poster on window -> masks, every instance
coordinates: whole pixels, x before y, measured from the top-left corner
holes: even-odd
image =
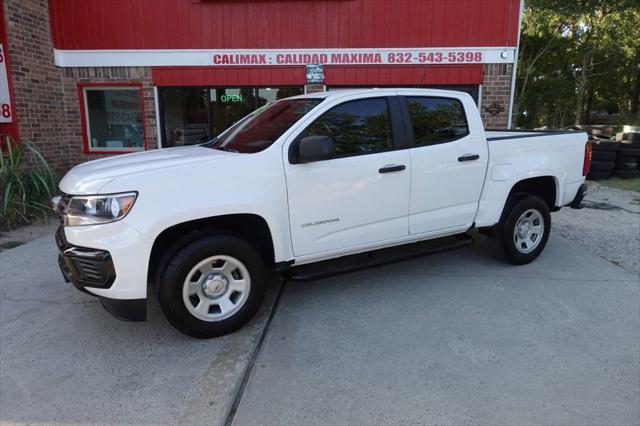
[[[133,124],[138,124],[141,120],[141,110],[140,97],[138,89],[112,90],[106,93],[105,111],[107,121],[112,125],[116,125],[125,126]]]
[[[0,123],[11,123],[13,120],[13,114],[11,108],[11,102],[8,81],[8,77],[4,47],[0,43]]]

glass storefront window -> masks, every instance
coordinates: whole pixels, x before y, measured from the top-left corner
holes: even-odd
[[[216,88],[210,90],[210,98],[212,117],[212,124],[211,135],[212,137],[220,133],[228,127],[256,109],[256,97],[255,95],[256,89],[252,88]]]
[[[234,88],[204,87],[159,87],[159,93],[161,116],[162,146],[166,147],[188,145],[201,143],[211,139],[256,109],[270,102],[303,93],[303,87],[276,87],[270,88],[238,87]]]
[[[83,88],[84,117],[86,125],[86,151],[91,152],[124,152],[144,150],[144,142],[143,105],[141,87],[136,86],[128,87],[119,86],[115,87],[93,86]]]
[[[206,90],[201,88],[165,88],[160,93],[161,102],[164,108],[163,134],[163,140],[166,146],[179,146],[196,144],[204,142],[210,139],[210,124],[209,120],[210,114],[208,108],[208,94]]]

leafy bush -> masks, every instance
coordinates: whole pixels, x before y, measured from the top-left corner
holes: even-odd
[[[51,169],[43,156],[32,144],[25,142],[18,143],[7,136],[1,145],[0,158],[0,229],[7,229],[27,223],[37,218],[46,217],[50,209],[49,199],[54,191],[54,179]]]

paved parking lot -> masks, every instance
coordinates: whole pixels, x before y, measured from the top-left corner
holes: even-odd
[[[542,257],[532,264],[513,268],[490,257],[481,239],[473,247],[318,281],[286,283],[263,344],[258,345],[275,294],[251,326],[231,336],[205,341],[188,339],[173,330],[153,305],[148,323],[124,323],[111,318],[95,300],[65,285],[55,267],[55,244],[48,236],[0,254],[0,422],[105,422],[223,424],[380,424],[397,423],[452,424],[640,424],[640,282],[635,276],[555,233]],[[237,393],[246,377],[246,386],[239,397]]]

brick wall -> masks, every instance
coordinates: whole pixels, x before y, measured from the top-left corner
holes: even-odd
[[[511,86],[512,64],[486,64],[484,67],[484,75],[482,87],[480,111],[483,122],[487,128],[506,128],[508,124],[508,114]]]
[[[62,169],[67,163],[67,155],[66,132],[64,128],[53,123],[64,123],[63,96],[61,85],[61,71],[54,66],[46,0],[4,0],[5,14],[12,71],[12,75],[15,98],[15,115],[19,125],[20,139],[33,142],[41,149],[55,169]]]
[[[116,82],[137,83],[142,83],[144,102],[146,138],[147,149],[157,148],[157,139],[154,92],[150,67],[92,67],[90,68],[68,68],[62,69],[63,77],[64,106],[65,114],[64,123],[68,133],[67,143],[69,159],[72,165],[98,158],[102,158],[110,154],[87,154],[83,152],[82,126],[80,112],[80,102],[77,88],[79,83],[112,83]]]
[[[105,154],[83,154],[82,132],[77,84],[81,82],[141,82],[143,87],[146,123],[145,122],[147,147],[151,149],[157,147],[154,95],[150,68],[139,67],[99,68],[59,68],[54,65],[53,49],[50,31],[47,0],[4,0],[4,5],[16,106],[16,116],[18,121],[21,140],[32,142],[40,149],[60,178],[73,165],[97,158],[103,158]]]

